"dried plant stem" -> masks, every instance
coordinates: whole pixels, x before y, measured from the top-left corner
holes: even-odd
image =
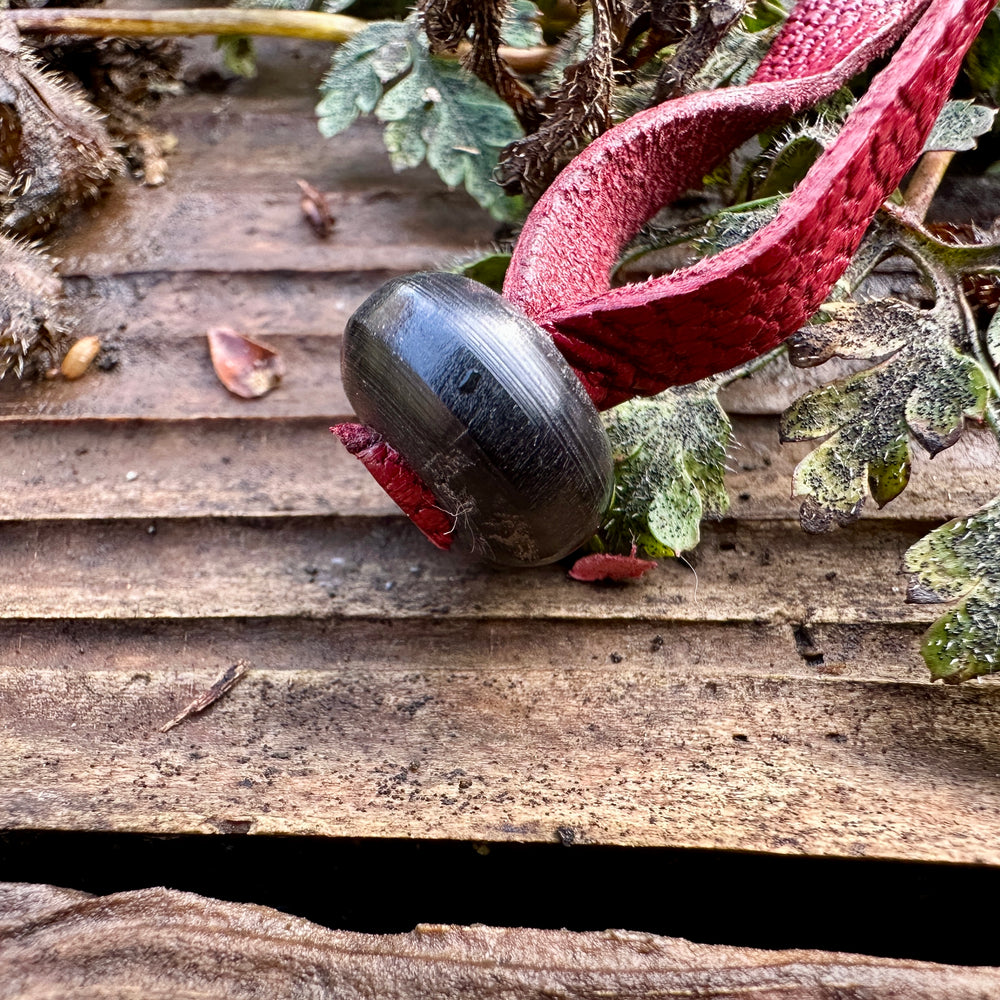
[[[158,728],[161,733],[166,733],[192,715],[202,712],[213,704],[234,687],[250,668],[250,664],[245,660],[239,660],[228,668],[208,689],[189,703],[173,718]]]
[[[932,150],[925,153],[921,158],[904,193],[907,216],[913,221],[923,222],[932,200],[955,153],[948,150]]]
[[[369,23],[356,17],[318,12],[259,9],[207,9],[140,11],[104,9],[100,10],[72,8],[11,9],[2,13],[3,19],[13,22],[21,32],[57,33],[105,37],[182,36],[205,35],[266,35],[338,42],[346,42]]]
[[[0,11],[0,21],[10,21],[23,33],[68,34],[102,37],[150,37],[209,35],[244,35],[290,37],[339,43],[348,41],[370,23],[364,19],[343,15],[319,12],[264,9],[199,9],[140,11],[105,9],[100,10],[73,8],[43,8]],[[523,49],[500,46],[499,55],[515,72],[529,74],[541,72],[551,62],[555,49],[545,46]],[[452,54],[460,58],[469,47],[466,42]]]

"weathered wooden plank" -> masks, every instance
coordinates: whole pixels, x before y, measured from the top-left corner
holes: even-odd
[[[6,446],[0,453],[0,477],[6,486],[0,498],[0,519],[225,516],[268,516],[279,514],[379,516],[396,513],[396,508],[362,468],[329,433],[330,424],[351,414],[337,383],[327,392],[331,405],[328,410],[299,420],[273,416],[295,393],[294,382],[258,402],[237,401],[218,385],[205,386],[205,395],[221,396],[227,419],[194,418],[194,403],[188,416],[150,420],[9,419],[2,423]],[[970,511],[994,496],[999,487],[1000,449],[991,431],[971,428],[960,442],[931,461],[923,452],[915,453],[912,479],[906,491],[881,513],[870,503],[864,518],[897,521],[944,520]],[[808,452],[809,444],[780,446],[774,418],[738,417],[733,424],[738,445],[731,450],[727,483],[734,516],[744,521],[797,517],[798,503],[790,495],[794,464]]]
[[[280,275],[235,275],[228,279],[201,274],[120,276],[70,295],[75,335],[98,335],[106,352],[84,380],[76,382],[8,379],[0,382],[0,420],[30,416],[40,419],[145,417],[163,419],[244,415],[251,405],[254,412],[271,416],[309,416],[334,412],[345,413],[347,405],[340,382],[339,365],[342,331],[350,315],[377,286],[392,276],[388,271],[359,274],[317,276],[313,279]],[[288,371],[281,389],[253,403],[230,396],[218,385],[209,363],[205,335],[212,326],[229,326],[280,351]],[[791,369],[780,358],[750,383],[734,383],[720,397],[731,415],[776,415],[807,390],[835,377],[823,368],[806,373]]]
[[[80,224],[62,231],[50,244],[64,275],[94,277],[126,273],[275,271],[316,272],[371,270],[418,270],[436,267],[474,245],[489,246],[497,224],[463,191],[447,191],[428,167],[408,172],[402,179],[392,172],[381,138],[381,125],[371,120],[360,120],[349,132],[330,140],[320,138],[310,106],[299,97],[247,106],[203,98],[175,106],[160,122],[178,135],[178,150],[170,161],[170,183],[150,189],[123,178],[103,200],[86,211]],[[300,176],[328,194],[338,224],[331,239],[317,240],[303,220],[296,180]]]
[[[995,683],[955,689],[929,685],[916,648],[935,609],[904,606],[900,555],[930,524],[973,507],[995,492],[1000,453],[989,433],[975,431],[932,463],[919,454],[911,486],[883,514],[828,537],[805,537],[793,522],[797,504],[788,497],[791,468],[809,446],[778,447],[773,414],[836,367],[800,374],[781,361],[725,392],[741,445],[732,452],[733,520],[707,527],[694,572],[675,562],[628,586],[589,587],[567,581],[562,565],[523,573],[493,572],[432,551],[334,442],[325,426],[349,412],[335,370],[346,317],[379,282],[399,271],[440,266],[472,246],[488,246],[494,224],[460,192],[447,192],[427,170],[393,175],[372,122],[330,143],[317,140],[309,81],[270,99],[261,84],[238,85],[230,96],[188,96],[165,109],[161,121],[182,140],[168,187],[150,191],[125,182],[57,245],[79,334],[97,333],[115,350],[118,365],[74,383],[6,384],[0,391],[6,448],[0,454],[0,552],[6,584],[0,603],[0,828],[168,832],[239,832],[644,844],[999,864]],[[289,366],[282,388],[248,404],[227,395],[210,372],[203,332],[222,323],[275,343]],[[157,728],[240,657],[253,661],[251,674],[210,711],[163,735]],[[317,241],[299,218],[298,176],[332,192],[339,226],[328,244]]]
[[[253,521],[177,520],[8,522],[0,525],[6,584],[2,600],[4,618],[211,618],[241,616],[530,618],[767,622],[774,619],[809,623],[928,622],[935,610],[903,604],[904,580],[897,574],[903,552],[922,534],[921,527],[868,522],[829,536],[808,536],[787,522],[727,522],[706,528],[696,571],[672,561],[633,584],[600,587],[570,581],[562,564],[522,571],[493,570],[432,549],[421,535],[400,518],[296,518]]]
[[[755,656],[746,629],[727,633],[737,647],[707,662],[666,632],[660,646],[649,623],[631,627],[632,646],[597,659],[583,629],[561,629],[539,663],[539,636],[506,625],[440,631],[437,645],[403,626],[373,623],[314,629],[308,667],[282,657],[280,641],[262,644],[250,675],[208,712],[163,735],[157,728],[210,683],[245,639],[229,648],[203,626],[140,643],[126,641],[122,655],[92,627],[75,629],[77,655],[61,640],[49,667],[29,662],[34,638],[18,654],[9,628],[0,675],[0,817],[5,828],[278,833],[608,843],[1000,863],[995,829],[1000,816],[995,720],[1000,688],[992,684],[948,688],[921,682],[859,680],[827,676],[795,677],[734,669],[734,652]]]
[[[418,671],[449,665],[462,670],[491,669],[541,672],[625,664],[626,668],[682,677],[707,671],[715,674],[812,680],[830,678],[923,684],[928,676],[914,656],[923,626],[915,623],[813,624],[781,620],[753,623],[662,620],[548,620],[541,627],[536,619],[451,619],[438,616],[397,620],[358,618],[320,619],[266,618],[216,619],[0,620],[0,664],[7,668],[118,670],[124,675],[156,669],[196,670],[219,675],[235,660],[251,661],[270,670],[329,671],[360,662],[368,670],[409,668]]]
[[[144,518],[288,514],[390,514],[394,508],[382,492],[364,481],[367,474],[329,432],[331,418],[306,420],[191,420],[180,423],[129,421],[108,422],[76,421],[41,424],[5,424],[9,449],[0,455],[0,473],[8,487],[0,500],[0,518]]]
[[[103,338],[113,367],[101,371],[102,355],[81,380],[68,382],[62,380],[0,383],[0,426],[8,422],[39,425],[40,437],[55,435],[51,424],[68,421],[105,420],[113,428],[116,421],[151,420],[191,421],[220,419],[307,418],[327,419],[352,412],[339,378],[340,338],[266,334],[255,338],[280,352],[287,369],[281,384],[265,397],[249,401],[230,394],[213,374],[205,335],[211,324],[206,324],[202,331],[193,331],[185,338],[164,342],[144,337]]]
[[[101,998],[197,996],[203,1000],[268,1000],[272,997],[419,1000],[449,996],[472,996],[485,1000],[531,1000],[544,995],[574,1000],[606,1000],[613,997],[710,997],[733,1000],[751,995],[759,1000],[866,1000],[905,997],[909,1000],[982,1000],[1000,989],[1000,970],[802,950],[772,951],[694,944],[686,940],[625,931],[589,932],[421,925],[409,934],[377,935],[331,930],[261,906],[224,902],[158,888],[94,898],[49,886],[0,883],[0,996],[7,1000],[45,995]]]

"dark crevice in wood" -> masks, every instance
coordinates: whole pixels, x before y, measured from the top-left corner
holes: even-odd
[[[21,831],[0,834],[0,880],[43,881],[99,894],[152,886],[178,888],[228,900],[268,905],[332,928],[372,932],[406,932],[421,922],[600,930],[612,927],[685,937],[698,942],[768,948],[819,948],[957,964],[988,965],[997,963],[997,946],[988,935],[941,933],[945,915],[971,911],[1000,891],[1000,869],[847,859],[800,858],[709,851],[389,840],[247,837],[232,832],[212,837],[156,837],[120,834]]]

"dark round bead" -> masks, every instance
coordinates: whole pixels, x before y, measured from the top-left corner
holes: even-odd
[[[447,273],[421,273],[393,280],[374,293],[349,320],[344,336],[342,371],[346,392],[360,420],[379,431],[416,471],[454,521],[456,542],[484,559],[504,565],[536,565],[559,559],[587,540],[596,529],[610,501],[614,476],[610,447],[597,410],[547,334],[494,291],[465,277]]]

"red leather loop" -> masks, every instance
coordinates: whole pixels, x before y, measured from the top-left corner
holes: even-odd
[[[819,306],[854,254],[874,213],[917,158],[965,55],[995,0],[801,0],[751,84],[692,95],[637,114],[593,143],[564,170],[532,211],[514,254],[503,293],[551,334],[600,408],[725,370],[770,350],[799,328]],[[691,187],[743,141],[831,93],[912,28],[887,67],[875,79],[839,135],[784,204],[777,218],[746,242],[684,270],[648,282],[609,290],[609,273],[620,249],[655,211]]]

